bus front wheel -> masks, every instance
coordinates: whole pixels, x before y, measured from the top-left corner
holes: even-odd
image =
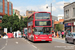
[[[47,41],[50,43],[52,43],[52,41]]]

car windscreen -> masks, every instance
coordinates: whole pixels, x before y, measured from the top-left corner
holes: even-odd
[[[28,33],[27,32],[27,29],[24,29],[24,34]]]
[[[72,35],[75,36],[75,34]]]
[[[75,32],[70,33],[74,36],[75,36]]]

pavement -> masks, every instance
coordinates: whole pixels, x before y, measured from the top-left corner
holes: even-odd
[[[61,39],[63,38],[52,38],[53,41],[62,43],[66,43],[65,40],[65,38]]]
[[[56,38],[54,37],[51,38],[56,39],[65,40],[65,38],[61,39],[63,38],[59,37],[61,38],[57,37]]]

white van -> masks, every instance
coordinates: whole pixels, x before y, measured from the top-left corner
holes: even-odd
[[[14,37],[19,38],[23,37],[21,36],[21,32],[19,31],[15,32],[14,33]]]

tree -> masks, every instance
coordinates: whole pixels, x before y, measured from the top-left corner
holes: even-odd
[[[2,19],[2,23],[0,23],[0,24],[2,28],[2,29],[7,28],[9,33],[10,30],[10,27],[12,27],[12,31],[16,31],[19,30],[20,26],[18,25],[20,25],[18,16],[16,14],[13,16],[4,15]]]
[[[55,28],[55,31],[63,31],[63,24],[57,24]]]
[[[20,29],[20,25],[18,16],[15,14],[14,13],[13,19],[12,30],[15,31],[19,30]]]
[[[10,31],[10,29],[13,25],[14,21],[13,20],[13,16],[9,16],[9,22],[8,20],[9,27],[8,31]],[[13,31],[13,30],[12,29],[12,31]]]
[[[22,30],[25,26],[23,19],[23,17],[21,17],[20,22],[20,30]]]
[[[8,15],[4,15],[2,19],[2,21],[1,25],[2,29],[7,28],[9,29],[9,19]]]
[[[27,23],[28,17],[27,17],[23,19],[25,20],[24,21],[25,27],[27,27]]]
[[[12,31],[22,30],[24,27],[27,27],[27,18],[29,17],[24,18],[24,20],[23,20],[22,16],[20,20],[16,14],[13,15],[15,16],[11,15],[13,16],[4,15],[2,19],[2,23],[0,23],[0,27],[1,25],[2,29],[7,28],[9,33],[10,29],[10,27],[12,27]]]

